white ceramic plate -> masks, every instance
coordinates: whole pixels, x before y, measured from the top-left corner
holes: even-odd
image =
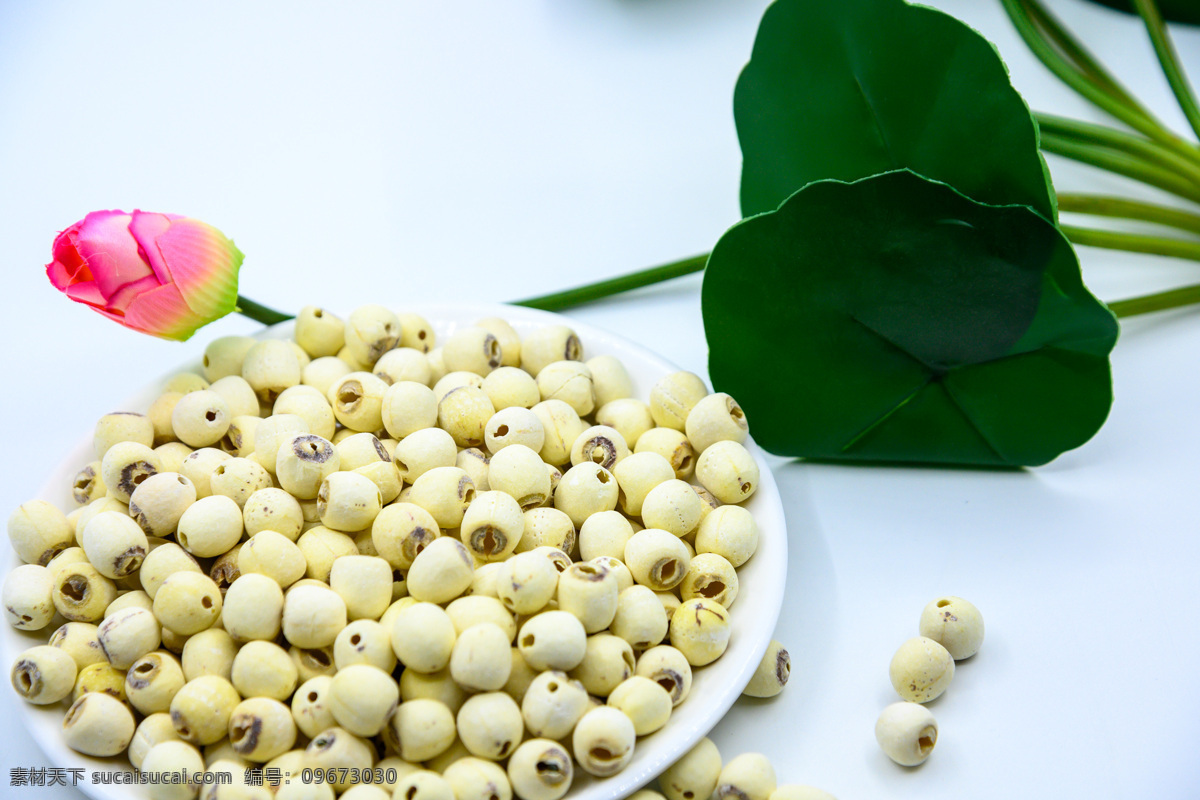
[[[762,531],[758,552],[739,571],[740,594],[730,610],[733,632],[727,652],[715,664],[696,670],[690,697],[675,710],[668,724],[658,732],[638,740],[635,755],[626,769],[610,779],[598,780],[577,769],[575,782],[568,796],[572,800],[621,800],[648,783],[710,731],[737,699],[765,651],[773,633],[784,595],[787,562],[785,520],[777,485],[758,448],[750,440],[746,444],[762,466],[759,489],[747,504]],[[585,358],[608,353],[621,359],[635,384],[637,398],[646,399],[653,384],[664,374],[679,369],[642,346],[616,335],[555,314],[511,306],[477,304],[456,306],[432,305],[412,309],[432,322],[439,340],[485,316],[504,317],[522,334],[548,324],[567,324],[576,331],[584,345]],[[105,800],[124,800],[146,796],[143,788],[91,783],[91,771],[133,771],[125,758],[93,759],[66,748],[60,733],[66,702],[44,708],[21,703],[21,722],[55,766],[85,768],[79,787],[88,796]],[[67,510],[76,507],[68,491],[76,471],[93,459],[90,435],[66,458],[37,496]],[[47,629],[29,634],[4,625],[1,646],[6,664],[11,664],[22,650],[44,642],[62,620],[56,619]],[[127,400],[121,410],[145,411],[157,396],[166,378],[145,387]],[[292,333],[291,322],[266,329],[260,337],[286,338]],[[4,574],[21,563],[11,548],[5,548]],[[177,369],[199,371],[200,365],[192,362]]]

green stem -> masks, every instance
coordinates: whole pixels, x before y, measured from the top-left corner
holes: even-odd
[[[1140,220],[1170,227],[1200,235],[1200,214],[1144,202],[1115,197],[1081,194],[1070,194],[1064,193],[1058,195],[1058,207],[1060,211],[1087,214],[1095,216]]]
[[[1060,225],[1060,229],[1073,244],[1167,256],[1185,259],[1200,261],[1200,242],[1120,232],[1107,231],[1064,225]]]
[[[593,301],[616,294],[704,270],[708,257],[706,253],[678,261],[559,292],[516,301],[514,305],[553,311]]]
[[[1041,30],[1077,70],[1089,78],[1112,97],[1149,120],[1154,121],[1153,115],[1067,30],[1054,15],[1039,3],[1028,0],[1022,0],[1022,9],[1030,15],[1031,22]]]
[[[293,317],[253,301],[239,294],[237,298],[237,304],[236,311],[249,318],[266,325],[272,325],[292,319]]]
[[[1193,285],[1180,288],[1108,303],[1108,308],[1118,317],[1127,317],[1185,306],[1200,303],[1200,285]]]
[[[1109,93],[1091,78],[1069,62],[1045,40],[1030,18],[1025,6],[1038,8],[1046,17],[1050,16],[1033,0],[1001,0],[1017,31],[1039,60],[1068,86],[1094,105],[1132,128],[1182,154],[1192,154],[1196,149],[1166,129],[1156,120],[1137,107],[1131,107]]]
[[[1200,186],[1200,150],[1187,157],[1151,140],[1106,126],[1034,111],[1034,116],[1041,130],[1049,134],[1065,138],[1072,138],[1082,143],[1101,146],[1120,151],[1170,170],[1183,173],[1193,182]]]
[[[1042,137],[1042,150],[1053,153],[1143,182],[1184,198],[1200,203],[1200,184],[1194,183],[1172,172],[1128,155],[1045,132]]]
[[[1200,137],[1200,109],[1192,92],[1160,13],[1154,0],[1134,0],[1137,10],[1144,22],[1165,75],[1178,102],[1193,131]]]

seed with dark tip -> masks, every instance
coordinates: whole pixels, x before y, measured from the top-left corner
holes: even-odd
[[[139,484],[147,478],[157,473],[156,467],[145,461],[137,461],[126,465],[122,468],[118,482],[118,488],[130,496]]]
[[[251,715],[249,718],[243,717],[235,721],[230,728],[230,741],[234,749],[240,753],[251,753],[257,745],[262,731],[263,721],[261,717]]]
[[[12,674],[12,683],[17,692],[24,697],[32,697],[37,695],[41,690],[42,681],[40,671],[36,664],[26,659],[21,659],[14,666]]]
[[[301,460],[319,464],[324,463],[333,456],[334,450],[332,444],[318,436],[309,434],[296,437],[293,441],[293,453]]]
[[[129,548],[114,559],[114,571],[117,577],[124,577],[129,575],[139,569],[146,555],[146,549],[138,545]]]
[[[790,676],[790,656],[787,650],[782,649],[777,653],[776,674],[777,678],[781,686],[786,685]]]

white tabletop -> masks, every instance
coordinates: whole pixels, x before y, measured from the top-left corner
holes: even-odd
[[[133,334],[58,296],[42,274],[54,233],[96,208],[133,208],[189,214],[219,226],[247,255],[240,286],[246,295],[286,310],[312,302],[343,310],[362,303],[516,299],[705,251],[738,217],[739,152],[730,109],[733,83],[750,50],[763,0],[624,0],[301,3],[28,3],[0,0],[0,220],[5,298],[0,327],[7,391],[0,394],[7,441],[0,505],[4,513],[32,495],[63,453],[135,387],[199,353],[208,339],[257,327],[239,316],[223,319],[183,346]],[[741,701],[712,734],[725,757],[756,749],[773,758],[781,782],[809,783],[849,798],[1185,797],[1200,789],[1200,602],[1197,474],[1200,317],[1187,311],[1128,321],[1113,356],[1116,399],[1110,419],[1093,441],[1043,468],[1020,472],[820,465],[778,460],[773,467],[786,503],[791,539],[790,587],[778,635],[793,655],[793,681],[774,701]],[[945,592],[972,599],[987,619],[987,639],[979,656],[961,664],[949,693],[931,705],[942,731],[934,756],[920,769],[897,768],[874,745],[874,717],[895,698],[886,674],[892,652],[915,631],[923,604]],[[694,372],[706,373],[697,276],[572,311],[579,319],[624,334]],[[1182,131],[1184,126],[1137,20],[1076,0],[1050,2],[1152,108]],[[1100,119],[1028,56],[994,0],[934,0],[997,42],[1017,86],[1036,109]],[[1114,299],[1196,281],[1195,264],[1081,249],[1085,278],[1099,297]],[[47,765],[15,725],[0,726],[0,785],[12,768]],[[1051,159],[1059,190],[1125,191],[1127,182]],[[1178,31],[1176,43],[1200,83],[1200,31]],[[69,789],[20,789],[13,796],[79,797]],[[18,701],[4,690],[0,710]]]

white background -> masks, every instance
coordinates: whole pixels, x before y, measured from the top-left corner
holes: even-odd
[[[516,299],[705,251],[737,218],[739,156],[730,108],[733,84],[750,51],[762,0],[443,0],[437,3],[37,3],[3,0],[0,4],[0,221],[5,442],[0,506],[5,513],[33,494],[60,457],[132,389],[202,351],[205,340],[257,327],[238,316],[221,320],[183,346],[131,333],[56,294],[42,272],[55,233],[96,208],[137,208],[193,215],[223,229],[247,255],[240,286],[246,295],[290,311],[310,302],[345,311],[365,301],[405,303]],[[1197,474],[1200,318],[1186,310],[1127,322],[1113,357],[1116,400],[1109,422],[1092,442],[1038,470],[1005,472],[775,463],[791,536],[790,586],[778,636],[793,652],[793,683],[774,701],[742,701],[713,734],[726,758],[748,749],[769,754],[782,782],[813,783],[842,798],[1195,797],[1200,790],[1200,602]],[[877,712],[894,699],[886,674],[892,651],[915,631],[921,607],[942,592],[966,596],[986,615],[988,640],[933,708],[942,731],[934,756],[919,770],[898,768],[877,751],[872,732]],[[638,340],[689,370],[706,372],[698,276],[573,311],[578,318]],[[1183,125],[1137,20],[1075,0],[1050,3],[1147,103],[1181,131]],[[1067,115],[1099,117],[1047,75],[1018,42],[995,0],[936,0],[994,40],[1032,107]],[[1085,277],[1098,297],[1114,299],[1196,281],[1196,264],[1080,249]],[[1051,160],[1059,190],[1124,191],[1120,180]],[[15,724],[0,726],[0,767],[46,763]],[[1200,82],[1200,34],[1176,33],[1185,63]],[[13,797],[76,796],[69,790],[13,789]],[[5,717],[16,700],[0,691]]]

